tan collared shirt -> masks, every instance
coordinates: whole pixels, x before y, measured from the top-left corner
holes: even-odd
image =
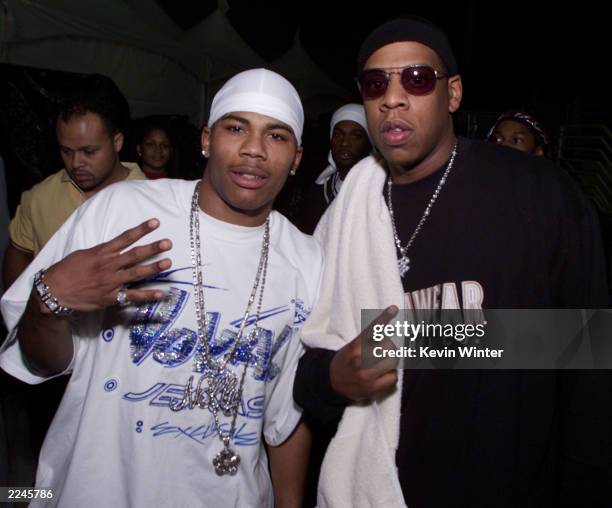
[[[51,175],[22,194],[20,203],[9,226],[10,241],[19,249],[31,253],[35,256],[72,213],[82,204],[86,201],[87,197],[79,187],[75,184],[66,171],[63,169]],[[122,163],[129,171],[126,180],[134,180],[147,179],[136,163]]]

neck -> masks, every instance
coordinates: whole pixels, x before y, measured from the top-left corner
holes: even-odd
[[[406,184],[413,183],[427,177],[436,171],[449,160],[454,146],[457,140],[453,131],[451,130],[448,135],[444,136],[434,147],[424,159],[411,163],[407,166],[387,162],[393,183],[402,184]]]
[[[343,181],[346,177],[351,168],[342,169],[338,167],[337,170],[339,178]]]
[[[249,210],[239,209],[226,202],[213,188],[205,173],[200,184],[199,199],[199,205],[202,211],[214,218],[231,224],[248,227],[256,227],[264,224],[272,208],[272,203],[263,206],[254,210]]]

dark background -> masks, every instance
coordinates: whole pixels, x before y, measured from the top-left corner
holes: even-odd
[[[475,0],[460,2],[407,2],[366,0],[362,2],[296,2],[231,0],[227,14],[233,25],[254,50],[267,60],[272,60],[282,55],[290,46],[297,30],[304,47],[315,62],[334,80],[348,88],[353,86],[356,54],[360,44],[370,31],[385,20],[403,14],[414,14],[431,19],[448,33],[455,50],[465,85],[464,109],[497,111],[517,106],[537,107],[538,111],[565,115],[568,107],[591,108],[610,108],[612,101],[610,91],[608,58],[610,23],[604,3],[580,2],[564,6],[562,2],[488,2]],[[217,0],[208,0],[192,4],[170,0],[156,0],[183,30],[193,26],[216,9]]]
[[[464,96],[461,109],[454,117],[458,134],[483,138],[500,111],[519,108],[534,112],[552,138],[548,156],[570,171],[596,203],[599,211],[612,218],[612,137],[605,125],[612,126],[612,95],[609,65],[609,34],[612,30],[604,5],[589,1],[564,8],[560,2],[488,2],[473,0],[455,3],[390,1],[338,2],[306,2],[229,0],[220,2],[234,28],[257,53],[270,62],[283,55],[292,45],[297,33],[303,47],[317,65],[336,82],[355,95],[349,100],[360,101],[354,83],[356,54],[361,43],[371,30],[386,20],[404,14],[414,14],[429,18],[447,32],[455,51],[464,84]],[[76,79],[74,74],[1,65],[0,72],[7,78],[0,81],[0,139],[0,151],[6,160],[10,208],[13,212],[22,191],[62,166],[54,139],[55,99],[68,81]],[[305,153],[298,176],[292,180],[277,201],[281,209],[291,217],[303,196],[299,194],[326,166],[330,112],[307,122],[304,138]],[[198,24],[218,7],[217,0],[192,1],[156,0],[181,29],[186,30]],[[183,146],[180,164],[188,178],[199,178],[204,161],[199,157],[199,126],[188,126],[186,118],[171,118]],[[123,160],[134,160],[134,137],[129,133]]]

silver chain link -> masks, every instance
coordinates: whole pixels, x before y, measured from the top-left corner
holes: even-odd
[[[395,243],[400,255],[398,259],[398,266],[401,278],[407,273],[410,268],[410,261],[407,255],[407,251],[411,247],[428,217],[432,207],[436,201],[441,191],[454,164],[457,153],[457,143],[455,143],[447,166],[421,218],[405,247],[402,247],[400,238],[397,231],[392,202],[392,180],[390,174],[387,178],[387,205],[389,210]]]
[[[204,279],[202,269],[199,212],[199,194],[200,182],[197,183],[192,197],[190,225],[190,249],[197,328],[196,354],[194,360],[195,372],[203,372],[194,393],[193,388],[193,375],[189,378],[183,398],[179,403],[171,404],[170,408],[174,411],[179,411],[187,407],[192,410],[195,406],[210,410],[213,416],[217,433],[225,448],[213,458],[213,464],[218,475],[235,474],[240,463],[240,457],[230,446],[230,441],[236,429],[237,416],[252,351],[259,338],[258,324],[262,306],[267,273],[270,236],[270,216],[266,218],[259,263],[253,287],[233,346],[222,360],[214,360],[208,346],[209,319],[205,309],[204,288]],[[237,377],[227,366],[237,349],[249,318],[251,308],[259,291],[259,295],[253,330],[247,338],[248,350],[243,371],[239,383]],[[221,430],[219,411],[232,418],[229,432],[225,433]]]

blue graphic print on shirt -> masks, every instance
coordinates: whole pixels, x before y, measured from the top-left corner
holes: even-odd
[[[196,331],[183,327],[173,327],[179,315],[183,312],[189,296],[188,292],[176,287],[171,287],[165,300],[158,302],[151,302],[140,305],[137,311],[137,318],[130,330],[130,346],[133,364],[140,365],[149,357],[167,368],[177,367],[202,354],[203,344],[198,344]],[[234,365],[244,365],[248,359],[252,377],[259,381],[270,381],[278,375],[280,368],[273,360],[278,352],[305,320],[308,314],[301,300],[291,300],[291,304],[261,311],[258,326],[260,330],[257,337],[249,338],[248,334],[244,333],[230,362]],[[206,338],[210,352],[216,358],[220,358],[234,347],[242,317],[230,322],[231,328],[218,331],[221,315],[217,312],[206,312],[209,324]],[[268,318],[293,310],[292,305],[295,313],[293,327],[286,325],[276,338],[273,331],[262,326]],[[248,315],[246,327],[255,323],[256,315]]]

